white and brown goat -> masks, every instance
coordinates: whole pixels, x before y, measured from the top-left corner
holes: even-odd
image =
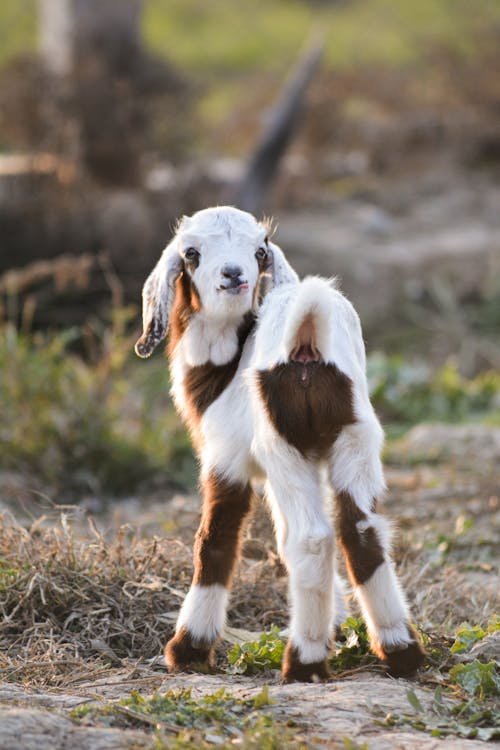
[[[336,529],[353,586],[367,624],[372,649],[396,676],[411,673],[423,662],[423,652],[409,619],[409,611],[390,558],[388,524],[377,512],[377,499],[385,489],[380,454],[384,435],[369,399],[365,370],[365,354],[359,318],[351,305],[330,281],[313,277],[300,281],[278,246],[269,240],[267,228],[249,214],[230,207],[209,208],[184,219],[145,284],[143,294],[144,333],[136,344],[136,354],[146,358],[167,334],[173,398],[190,431],[201,463],[202,515],[194,546],[194,578],[177,620],[176,632],[164,650],[168,667],[181,669],[212,661],[214,644],[224,629],[231,579],[237,557],[242,525],[251,507],[251,477],[257,469],[266,475],[266,493],[275,524],[278,547],[289,572],[291,608],[290,633],[283,664],[284,680],[308,680],[328,677],[327,659],[332,635],[345,616],[341,583],[334,571],[334,536],[329,506],[332,487],[336,498]]]

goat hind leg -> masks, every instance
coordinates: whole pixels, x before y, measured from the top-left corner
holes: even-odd
[[[412,626],[406,601],[390,557],[390,534],[387,522],[376,511],[376,500],[384,485],[379,454],[382,435],[380,427],[375,418],[371,421],[361,422],[345,427],[334,446],[330,463],[332,484],[336,490],[337,518],[337,530],[346,559],[348,572],[368,628],[372,650],[387,664],[391,673],[396,676],[411,674],[423,663],[424,653],[416,633]]]
[[[329,674],[326,658],[329,654],[332,617],[333,567],[333,533],[328,517],[324,511],[317,467],[307,461],[294,450],[286,449],[281,456],[277,456],[275,460],[268,454],[266,469],[268,476],[266,493],[275,521],[279,550],[288,569],[291,606],[290,634],[283,661],[282,671],[284,681],[310,681],[316,678],[325,679]],[[289,466],[286,459],[289,452],[294,454]]]

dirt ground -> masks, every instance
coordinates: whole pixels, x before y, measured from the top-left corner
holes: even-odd
[[[168,675],[159,658],[120,658],[109,649],[108,661],[90,663],[87,672],[69,667],[55,688],[45,683],[41,669],[33,681],[23,676],[21,656],[18,669],[0,668],[0,750],[45,750],[154,748],[151,727],[124,728],[82,725],[68,715],[73,708],[91,703],[102,706],[129,696],[134,689],[146,697],[157,691],[191,687],[193,696],[207,695],[223,687],[239,697],[255,696],[268,684],[273,716],[281,722],[291,722],[304,747],[428,750],[440,748],[463,750],[486,747],[484,742],[452,736],[437,738],[406,725],[384,721],[384,717],[413,713],[406,693],[413,690],[424,708],[431,704],[436,685],[443,684],[442,674],[432,660],[414,681],[390,679],[377,666],[334,675],[327,684],[281,684],[279,672],[270,670],[257,677],[226,674],[228,642],[219,648],[218,672],[211,675]],[[500,462],[500,428],[480,426],[421,425],[387,450],[386,465],[389,489],[384,510],[396,523],[395,558],[418,625],[426,632],[450,635],[461,622],[484,623],[499,609],[498,564],[500,545],[500,491],[497,468]],[[270,522],[260,503],[248,527],[229,620],[228,639],[232,642],[250,637],[274,622],[283,625],[286,619],[286,580],[275,559]],[[140,524],[140,537],[167,533],[188,546],[198,519],[198,497],[177,495],[166,503],[158,497],[131,498],[95,516],[101,530]],[[258,614],[254,602],[270,594],[261,590],[268,580],[277,610]],[[176,611],[163,612],[166,637],[172,629]],[[500,659],[497,639],[493,645],[493,658]],[[184,591],[175,591],[174,602],[180,602]],[[185,590],[188,580],[187,574],[181,587]]]
[[[252,677],[192,675],[166,676],[140,669],[135,679],[125,672],[116,672],[103,679],[80,685],[70,692],[54,695],[27,692],[16,688],[0,687],[0,701],[9,703],[10,707],[0,707],[0,747],[4,750],[19,748],[26,750],[68,750],[75,748],[94,750],[118,750],[122,748],[152,748],[151,736],[140,730],[80,727],[66,717],[68,712],[77,706],[91,702],[114,701],[136,689],[145,694],[172,689],[191,687],[195,696],[212,693],[224,687],[239,697],[254,697],[265,684],[270,685],[269,694],[274,703],[272,710],[278,718],[297,722],[297,734],[306,739],[305,747],[346,748],[343,737],[372,750],[485,750],[486,743],[460,738],[433,738],[411,729],[404,730],[377,725],[373,720],[398,711],[407,703],[406,692],[411,687],[424,705],[430,701],[431,690],[413,686],[406,680],[394,680],[370,674],[353,676],[325,684],[306,685],[300,684],[280,685],[278,676]]]

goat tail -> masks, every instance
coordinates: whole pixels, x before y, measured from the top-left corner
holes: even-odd
[[[306,277],[297,288],[297,295],[289,307],[284,330],[283,342],[287,356],[290,361],[305,363],[320,361],[326,358],[329,347],[329,341],[331,337],[332,317],[332,292],[335,287],[335,280],[330,281],[316,277]]]

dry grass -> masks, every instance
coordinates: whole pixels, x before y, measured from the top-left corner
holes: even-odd
[[[44,516],[25,529],[9,512],[0,515],[0,678],[37,686],[62,686],[83,679],[91,679],[94,672],[107,666],[123,666],[127,660],[143,661],[158,656],[172,631],[179,605],[189,585],[192,571],[191,550],[178,539],[138,538],[129,526],[122,527],[109,538],[102,535],[90,517],[84,530],[78,520],[65,513],[55,520]],[[236,587],[231,624],[257,630],[265,628],[272,622],[284,623],[286,597],[282,571],[271,554],[267,559],[249,563],[240,574]]]
[[[124,658],[144,659],[160,653],[166,633],[172,627],[165,615],[178,607],[180,592],[189,584],[190,551],[177,540],[141,540],[134,537],[127,528],[120,529],[112,540],[104,538],[90,520],[88,533],[77,538],[71,521],[63,514],[58,522],[46,527],[44,518],[25,529],[8,513],[0,518],[1,537],[0,600],[2,619],[0,626],[0,666],[5,677],[32,683],[62,684],[69,673],[108,662],[119,663]]]
[[[192,548],[180,540],[144,536],[127,524],[104,534],[83,510],[72,507],[56,506],[37,519],[23,524],[7,511],[0,516],[0,679],[35,687],[61,688],[95,680],[114,667],[120,670],[143,669],[162,652],[165,641],[171,635],[180,603],[189,586],[192,572]],[[421,511],[436,486],[433,478],[433,489],[417,488],[414,498],[407,487],[405,528],[396,538],[395,559],[417,623],[430,637],[429,643],[445,644],[438,651],[440,660],[449,638],[461,621],[484,625],[499,608],[495,571],[499,540],[494,532],[498,506],[489,494],[489,484],[471,498],[478,515],[468,531],[457,531],[456,511],[471,512],[467,502],[448,489],[449,497],[439,500],[440,518],[422,528]],[[256,502],[254,516],[247,529],[242,558],[235,581],[229,616],[230,626],[256,632],[288,622],[287,579],[275,551],[270,520],[260,501]],[[189,504],[175,509],[185,539],[191,539],[191,531],[180,522],[183,512],[191,527],[197,523]],[[393,489],[388,515],[396,517],[402,513],[397,487]],[[227,643],[218,646],[219,666],[226,667]],[[443,472],[443,466],[431,468],[437,477]],[[404,472],[405,482],[413,477],[413,470]]]

